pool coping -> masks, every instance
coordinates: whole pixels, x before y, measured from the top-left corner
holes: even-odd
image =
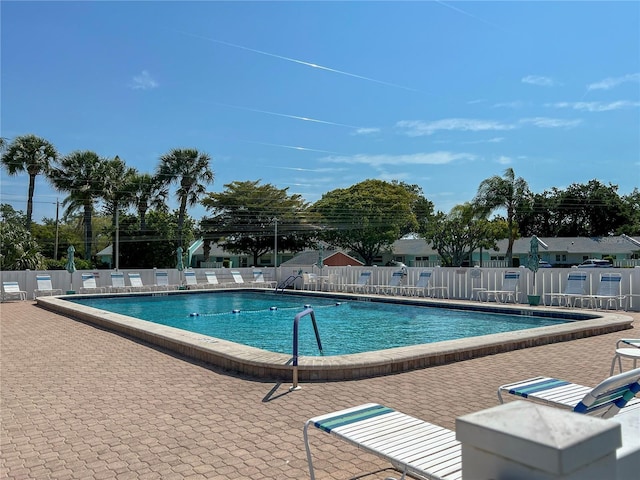
[[[619,331],[632,328],[633,318],[615,311],[580,311],[540,306],[534,307],[518,304],[491,304],[461,300],[422,299],[393,296],[346,294],[331,292],[330,297],[378,302],[392,302],[416,305],[426,305],[470,310],[547,316],[570,315],[572,321],[564,324],[490,335],[353,354],[329,356],[302,356],[298,358],[297,378],[301,381],[328,381],[351,380],[392,374],[521,349]],[[293,381],[292,355],[276,353],[111,312],[66,301],[69,296],[37,297],[36,304],[48,310],[141,340],[184,356],[213,365],[231,373],[246,375],[261,380]],[[209,293],[216,291],[267,291],[264,289],[243,289],[192,290],[114,294],[104,294],[109,296],[120,295],[136,296]],[[323,295],[318,292],[286,292],[304,295]],[[91,294],[73,297],[95,297],[101,295]]]

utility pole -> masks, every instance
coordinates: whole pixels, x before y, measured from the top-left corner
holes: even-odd
[[[278,243],[277,245],[278,231],[277,227],[278,225],[278,220],[276,217],[274,220],[275,224],[274,243],[274,267],[277,268],[278,266]]]
[[[56,199],[56,210],[55,231],[54,253],[54,260],[57,260],[58,256],[59,236],[59,201],[60,200]]]
[[[118,271],[119,269],[119,209],[116,209],[115,216],[115,253],[114,251],[115,257],[115,270]]]

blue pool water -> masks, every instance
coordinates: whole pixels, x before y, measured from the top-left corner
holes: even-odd
[[[375,302],[347,301],[321,297],[308,297],[260,292],[216,292],[212,293],[160,296],[132,296],[72,299],[76,303],[206,335],[271,351],[290,354],[292,349],[292,329],[294,316],[309,305],[313,308],[322,342],[324,355],[334,355],[356,353],[499,333],[559,324],[566,320],[541,317],[497,314],[441,308],[414,306]],[[299,350],[301,355],[319,355],[310,316],[301,318],[299,326]]]

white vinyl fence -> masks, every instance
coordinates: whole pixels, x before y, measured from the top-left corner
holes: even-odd
[[[484,288],[490,290],[500,289],[505,270],[520,272],[519,299],[520,303],[527,303],[527,294],[541,294],[543,301],[549,293],[560,293],[564,291],[568,274],[577,269],[548,268],[538,270],[534,280],[534,273],[523,267],[515,269],[489,268],[407,267],[403,284],[408,285],[415,285],[422,270],[432,270],[432,286],[448,286],[449,299],[470,300],[476,289]],[[324,279],[327,290],[340,291],[344,285],[357,283],[361,271],[372,271],[370,286],[387,286],[394,271],[399,271],[398,267],[324,267],[320,269],[314,265],[304,267],[281,267],[277,269],[270,267],[259,268],[264,274],[265,280],[282,282],[289,278],[292,282],[290,288],[304,289],[302,273],[312,273]],[[98,287],[111,287],[110,270],[77,271],[72,275],[65,270],[27,271],[1,271],[0,276],[1,281],[18,281],[21,290],[26,291],[30,300],[36,287],[36,274],[45,273],[51,275],[53,288],[60,289],[64,292],[72,290],[79,292],[82,286],[81,274],[89,272],[93,273]],[[626,309],[633,311],[640,311],[640,267],[632,268],[580,269],[588,274],[588,282],[586,294],[595,294],[599,283],[600,273],[616,273],[622,274],[621,293],[626,296]],[[233,282],[231,271],[240,271],[245,281],[249,284],[253,278],[253,268],[214,268],[220,283]],[[154,286],[156,282],[155,277],[156,269],[135,269],[137,270],[119,270],[125,274],[126,284],[130,284],[126,273],[133,272],[140,273],[144,285]],[[185,283],[183,274],[175,269],[157,269],[168,272],[168,284],[176,287]],[[211,268],[194,269],[198,283],[205,283],[205,272]]]

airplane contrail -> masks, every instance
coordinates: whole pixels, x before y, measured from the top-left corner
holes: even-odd
[[[444,2],[440,0],[435,0],[435,2],[443,6],[458,12],[462,14],[480,21],[490,26],[498,29],[504,31],[501,27],[488,21],[487,21],[480,17],[472,14],[466,11]]]
[[[189,36],[231,47],[244,50],[263,55],[318,69],[368,81],[384,85],[402,89],[415,92],[419,92],[419,90],[412,88],[363,76],[348,72],[335,69],[317,64],[296,59],[263,51],[240,45],[216,39],[181,31],[176,32]]]
[[[238,109],[260,113],[277,116],[306,121],[323,124],[338,126],[356,129],[365,128],[351,125],[328,121],[306,117],[299,116],[268,111],[246,107],[227,104],[215,102],[212,102],[218,105]]]
[[[290,170],[300,172],[324,173],[343,171],[346,169],[342,168],[320,168],[314,169],[295,167],[270,166],[268,168],[274,168],[279,169]]]
[[[246,140],[243,142],[269,146],[283,148],[292,149],[300,151],[306,151],[324,153],[340,155],[345,155],[338,152],[329,151],[310,148],[299,146],[269,143]]]

